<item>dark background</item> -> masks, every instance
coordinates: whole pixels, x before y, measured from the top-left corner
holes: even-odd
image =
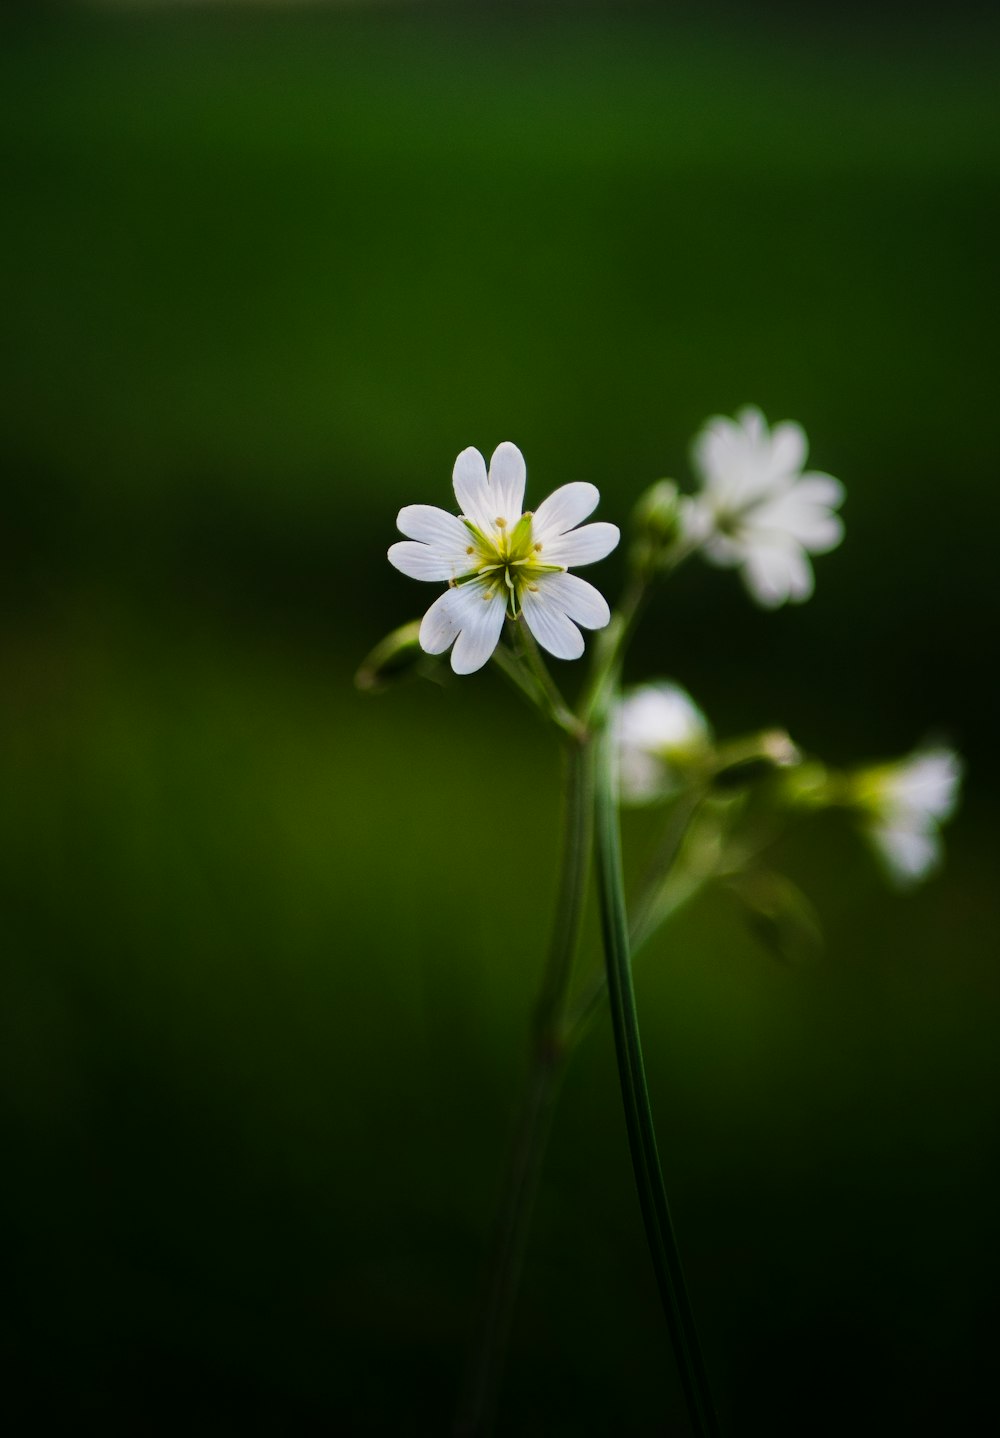
[[[398,576],[383,559],[400,503],[450,503],[450,467],[460,448],[515,440],[528,458],[530,502],[571,479],[599,484],[602,516],[623,524],[638,489],[666,473],[690,484],[687,445],[706,416],[750,402],[806,425],[814,463],[846,482],[846,544],[818,562],[815,599],[772,615],[753,609],[734,576],[691,564],[651,612],[631,660],[634,678],[666,672],[688,684],[723,735],[774,722],[835,764],[902,754],[928,733],[950,736],[969,764],[944,873],[909,898],[892,895],[847,824],[816,819],[785,845],[783,863],[815,899],[828,940],[818,965],[787,968],[758,946],[721,895],[702,898],[644,960],[638,982],[654,1102],[677,1223],[727,1435],[972,1433],[996,1361],[998,1067],[996,654],[998,44],[986,12],[702,7],[681,10],[135,7],[104,12],[21,6],[0,20],[0,146],[3,168],[0,572],[1,1226],[6,1245],[0,1402],[18,1432],[188,1433],[447,1432],[514,1105],[553,895],[558,785],[553,743],[492,674],[367,700],[352,691],[352,670],[383,631],[419,613],[435,592]],[[500,1430],[512,1434],[685,1432],[676,1377],[644,1251],[605,1025],[580,1051],[562,1097],[518,1310]],[[517,825],[502,849],[479,797],[484,779]],[[590,576],[612,593],[622,572],[618,556]]]

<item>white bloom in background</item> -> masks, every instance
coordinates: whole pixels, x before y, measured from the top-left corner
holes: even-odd
[[[856,800],[863,814],[867,833],[892,878],[903,886],[918,882],[939,865],[943,851],[938,826],[950,817],[956,807],[963,768],[960,757],[948,747],[919,750],[903,760],[861,772],[854,780]]]
[[[692,460],[702,480],[701,492],[684,503],[682,523],[687,539],[700,545],[709,561],[721,566],[739,567],[751,596],[765,607],[774,608],[789,600],[800,603],[810,597],[815,583],[807,554],[831,551],[843,539],[843,523],[833,511],[843,501],[844,489],[836,478],[817,472],[801,472],[807,455],[807,437],[799,424],[784,421],[771,430],[759,409],[746,406],[734,420],[719,416],[710,420],[694,441]]]
[[[390,546],[387,557],[396,568],[414,579],[449,582],[449,589],[431,604],[420,625],[419,642],[426,653],[441,654],[454,643],[450,665],[457,674],[473,673],[487,662],[499,641],[505,617],[522,616],[538,643],[557,659],[580,658],[585,646],[578,624],[592,630],[604,627],[610,620],[609,606],[595,587],[567,572],[568,568],[604,559],[619,543],[619,528],[606,522],[576,528],[595,508],[601,496],[594,485],[577,481],[559,488],[533,512],[522,512],[526,473],[523,457],[516,446],[506,441],[494,451],[488,472],[483,456],[474,448],[466,448],[456,459],[452,478],[461,516],[427,505],[411,505],[400,510],[396,525],[408,539]]]
[[[683,769],[702,758],[711,743],[711,729],[704,715],[684,689],[673,682],[664,681],[638,686],[619,701],[613,721],[619,750],[622,799],[632,803],[645,803],[666,796],[677,787]]]

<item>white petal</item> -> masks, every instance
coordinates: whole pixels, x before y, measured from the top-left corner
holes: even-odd
[[[679,520],[681,535],[686,542],[693,545],[700,545],[710,538],[714,527],[714,515],[710,505],[706,503],[702,497],[682,496],[679,505]]]
[[[695,438],[691,450],[692,463],[706,485],[712,485],[728,468],[727,462],[738,439],[738,427],[730,420],[722,416],[714,416],[705,425]]]
[[[737,419],[747,439],[751,445],[757,446],[768,437],[768,429],[766,419],[757,405],[745,405],[737,414]]]
[[[713,418],[695,440],[692,453],[693,461],[703,476],[706,490],[717,504],[729,509],[743,508],[754,500],[786,488],[793,478],[784,466],[798,445],[791,431],[798,427],[777,427],[782,433],[781,443],[776,449],[763,415],[756,407],[746,406],[738,413],[736,423],[722,417]]]
[[[438,507],[427,505],[409,505],[400,510],[397,519],[397,527],[408,538],[451,551],[457,548],[463,551],[470,541],[469,533],[462,521],[454,515]]]
[[[565,613],[555,597],[546,598],[546,590],[540,585],[537,592],[527,591],[522,596],[523,617],[539,644],[555,657],[562,659],[577,659],[583,654],[585,645],[581,632]]]
[[[837,546],[843,538],[844,526],[839,517],[825,508],[801,502],[794,489],[777,499],[760,507],[749,518],[750,534],[770,535],[774,543],[779,543],[783,538],[793,540],[812,553],[827,552]]]
[[[748,548],[746,544],[730,535],[717,534],[712,536],[704,543],[703,552],[707,560],[720,567],[731,567],[743,563],[747,556]]]
[[[843,484],[831,475],[821,472],[811,471],[802,475],[795,487],[795,493],[808,500],[812,504],[835,509],[844,501],[845,491]]]
[[[492,529],[495,516],[495,508],[488,481],[485,459],[473,446],[461,451],[455,462],[453,473],[453,488],[462,513],[486,533]]]
[[[682,687],[667,680],[640,686],[629,693],[620,703],[617,710],[617,725],[621,744],[626,748],[656,751],[697,746],[707,740],[710,732],[707,720],[702,712]]]
[[[831,505],[840,502],[843,497],[843,489],[833,477],[815,474],[803,479],[772,500],[763,502],[748,518],[749,525],[756,530],[784,533],[814,553],[826,552],[835,547],[843,537],[843,522],[831,510]]]
[[[920,752],[901,762],[886,784],[886,799],[889,804],[922,820],[926,818],[944,820],[950,817],[956,807],[962,772],[961,760],[952,750],[941,748]]]
[[[776,608],[788,600],[803,602],[813,592],[813,578],[811,568],[803,550],[797,545],[753,542],[748,548],[743,570],[743,577],[752,596],[765,608]]]
[[[542,562],[570,566],[576,566],[592,563],[604,558],[616,547],[620,538],[620,532],[616,525],[604,522],[597,522],[561,535],[544,543],[540,555]]]
[[[451,667],[456,674],[467,674],[477,671],[489,660],[500,638],[506,611],[506,596],[502,593],[485,594],[477,585],[466,585],[461,588],[474,594],[474,601],[468,610],[463,610],[463,625],[451,655]]]
[[[566,532],[591,514],[599,502],[600,494],[596,486],[585,482],[575,482],[560,487],[541,503],[534,513],[532,529],[535,539],[544,542]]]
[[[412,541],[401,541],[391,546],[388,551],[388,558],[391,564],[409,577],[425,581],[451,580],[467,572],[470,568],[468,557],[463,550],[459,556],[453,557],[433,546]]]
[[[462,629],[471,619],[474,605],[481,602],[475,583],[448,589],[434,601],[426,612],[421,623],[419,634],[420,645],[428,654],[442,654],[456,638]]]
[[[628,803],[641,804],[663,796],[670,789],[670,778],[666,764],[643,749],[622,747],[619,756],[619,773],[622,798]]]
[[[869,833],[891,876],[902,886],[917,882],[928,874],[940,863],[942,852],[940,839],[935,830],[900,824],[875,826]]]
[[[525,462],[519,449],[512,442],[503,442],[495,450],[490,461],[489,480],[491,491],[491,500],[495,507],[493,518],[504,517],[512,527],[522,515],[526,476]]]
[[[604,628],[610,622],[610,609],[605,599],[595,587],[577,576],[565,573],[539,576],[538,586],[545,599],[557,603],[571,620],[589,629]]]
[[[771,434],[771,466],[775,474],[796,475],[800,472],[806,457],[808,447],[805,432],[798,423],[787,421],[775,426]]]

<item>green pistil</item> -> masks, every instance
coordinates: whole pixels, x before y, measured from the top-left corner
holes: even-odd
[[[517,618],[522,607],[522,596],[526,590],[534,590],[537,578],[543,574],[561,572],[565,566],[544,563],[539,557],[543,546],[533,538],[531,512],[525,512],[511,530],[502,518],[497,518],[495,531],[488,536],[468,519],[463,519],[473,541],[468,547],[470,570],[455,581],[459,584],[485,578],[484,598],[492,598],[498,593],[506,593],[507,611],[511,618]]]

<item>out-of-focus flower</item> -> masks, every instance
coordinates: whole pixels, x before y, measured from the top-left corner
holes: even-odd
[[[963,769],[961,758],[948,747],[925,748],[900,761],[861,771],[852,778],[852,796],[868,835],[891,878],[904,887],[920,881],[939,865],[943,853],[939,826],[951,816],[957,804]]]
[[[638,686],[619,701],[613,719],[619,754],[622,798],[628,802],[642,804],[667,796],[683,782],[685,771],[698,766],[711,746],[711,730],[706,717],[683,688],[669,680]]]
[[[751,596],[764,607],[774,608],[787,601],[802,602],[813,593],[814,581],[808,555],[832,550],[843,538],[843,521],[833,512],[845,497],[841,483],[825,473],[802,472],[808,444],[802,427],[787,421],[770,429],[760,409],[746,406],[734,419],[717,416],[710,420],[694,441],[692,458],[702,481],[702,490],[684,503],[682,521],[686,539],[701,546],[706,558],[720,566],[739,567]]]
[[[389,562],[408,576],[425,581],[447,580],[450,588],[430,605],[420,626],[419,641],[426,653],[441,654],[453,644],[450,666],[458,674],[474,673],[488,661],[499,640],[505,617],[522,617],[539,644],[556,658],[575,659],[583,653],[584,641],[578,625],[595,630],[608,624],[609,606],[596,588],[566,570],[605,558],[619,542],[619,529],[608,522],[576,527],[595,509],[600,497],[596,486],[578,481],[559,488],[533,512],[522,512],[526,475],[523,457],[516,446],[506,441],[495,450],[488,469],[479,451],[469,447],[457,457],[453,475],[454,490],[462,512],[459,516],[429,505],[411,505],[400,510],[396,525],[408,539],[389,547]]]

